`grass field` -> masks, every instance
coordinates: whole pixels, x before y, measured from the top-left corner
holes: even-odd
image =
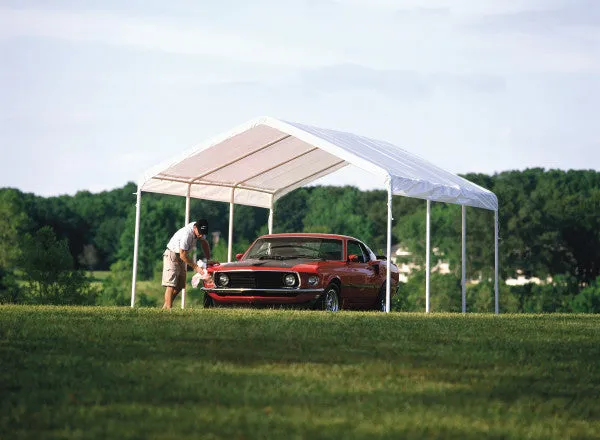
[[[340,313],[231,309],[196,309],[165,311],[155,309],[2,306],[0,312],[0,439],[39,438],[165,439],[169,438],[244,439],[270,438],[293,439],[451,438],[462,439],[555,439],[600,438],[600,316],[580,315],[485,315]]]

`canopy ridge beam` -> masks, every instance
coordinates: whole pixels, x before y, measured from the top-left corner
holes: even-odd
[[[191,179],[189,183],[195,183],[199,180],[211,174],[229,166],[246,158],[270,147],[292,136],[287,134],[257,149],[243,155],[235,159],[217,167],[210,170],[192,179]]]
[[[160,173],[160,174],[151,178],[150,180],[156,180],[174,182],[178,183],[182,183],[187,185],[191,184],[189,179],[179,178],[175,176],[162,173]]]
[[[248,190],[256,192],[259,192],[271,195],[275,194],[276,191],[272,190],[268,190],[247,185],[238,186],[240,184],[230,183],[228,184],[224,183],[220,183],[208,182],[205,181],[201,182],[195,182],[195,185],[199,185],[230,188],[235,188],[244,190]],[[175,178],[155,177],[152,179],[158,180],[192,185],[189,180],[184,180]],[[151,190],[145,190],[151,192]]]

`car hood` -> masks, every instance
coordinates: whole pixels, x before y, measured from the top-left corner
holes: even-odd
[[[303,270],[313,270],[324,262],[319,260],[309,259],[272,260],[258,259],[248,259],[248,260],[220,264],[211,268],[216,271],[232,269],[236,270],[243,269],[280,269]]]

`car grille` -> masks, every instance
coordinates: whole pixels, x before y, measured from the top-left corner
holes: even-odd
[[[293,289],[285,292],[279,292],[263,291],[257,290],[259,291],[214,291],[213,294],[222,297],[250,296],[259,297],[281,297],[283,296],[292,298],[298,296],[299,292],[298,290]]]
[[[283,277],[290,272],[274,271],[237,271],[225,272],[229,276],[230,281],[227,287],[230,288],[257,288],[261,289],[278,288],[284,288]]]

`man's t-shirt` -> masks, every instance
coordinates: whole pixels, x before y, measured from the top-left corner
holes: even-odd
[[[181,249],[189,251],[190,250],[195,250],[197,241],[196,236],[193,229],[196,222],[192,222],[177,231],[170,240],[167,246],[168,249],[175,253],[179,253]]]

